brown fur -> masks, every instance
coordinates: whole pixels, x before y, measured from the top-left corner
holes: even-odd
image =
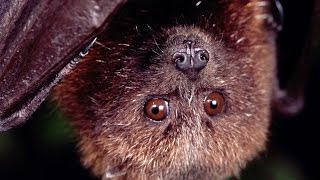
[[[188,17],[183,17],[185,24],[176,19],[178,25],[152,20],[141,20],[145,11],[139,11],[142,15],[130,9],[131,5],[119,15],[102,35],[91,52],[78,66],[55,90],[54,97],[71,121],[79,138],[79,149],[84,165],[92,169],[95,174],[103,178],[112,177],[116,179],[219,179],[238,174],[241,169],[260,152],[264,150],[267,139],[270,113],[270,103],[275,74],[275,61],[274,34],[268,31],[263,20],[258,16],[267,10],[257,6],[256,0],[217,1],[211,4],[216,11],[211,14],[203,10],[205,17],[198,14],[198,21],[187,22]],[[179,39],[191,35],[199,38],[199,44],[207,49],[210,55],[210,60],[197,79],[192,81],[174,67],[171,58],[171,48],[179,44]],[[163,97],[169,100],[170,114],[163,122],[151,122],[144,114],[143,108],[145,103],[151,97]],[[203,101],[206,95],[214,91],[222,93],[226,102],[223,112],[213,117],[208,116],[203,109]],[[137,8],[145,5],[137,3]],[[174,22],[171,18],[167,22]]]

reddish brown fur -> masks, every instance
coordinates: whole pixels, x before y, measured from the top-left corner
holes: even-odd
[[[130,25],[135,31],[112,28],[117,26],[117,19],[104,33],[92,51],[64,81],[55,90],[54,97],[70,119],[79,137],[79,149],[84,165],[91,168],[96,175],[104,178],[113,176],[118,179],[219,179],[238,174],[241,169],[260,152],[264,150],[268,132],[270,109],[270,103],[275,74],[275,61],[274,34],[268,32],[264,22],[259,16],[265,10],[257,6],[255,0],[247,1],[234,0],[234,1],[220,1],[216,3],[222,11],[214,14],[212,19],[206,17],[205,24],[182,25],[171,25],[158,31],[150,28],[150,33],[139,36],[138,23]],[[179,43],[171,39],[178,36],[185,37],[189,35],[195,35],[199,37],[202,45],[207,49],[211,57],[206,67],[201,72],[197,80],[192,81],[174,67],[171,60],[172,53],[171,48]],[[150,97],[164,97],[169,100],[170,112],[168,117],[162,122],[157,123],[150,120],[144,115],[143,106]],[[226,104],[223,112],[213,117],[208,117],[203,108],[203,101],[206,95],[213,91],[217,91],[223,94]]]

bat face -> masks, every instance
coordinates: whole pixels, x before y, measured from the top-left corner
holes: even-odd
[[[221,179],[238,174],[245,164],[265,148],[269,123],[271,97],[275,74],[275,63],[274,34],[268,30],[264,17],[268,14],[268,4],[255,1],[235,1],[206,2],[186,1],[184,7],[179,10],[179,2],[172,3],[165,1],[149,3],[138,1],[129,2],[127,6],[102,34],[94,48],[69,76],[57,87],[53,95],[71,121],[79,138],[79,148],[84,165],[91,168],[95,174],[103,178],[140,179]],[[169,9],[165,14],[159,5]],[[177,18],[182,14],[181,19]]]

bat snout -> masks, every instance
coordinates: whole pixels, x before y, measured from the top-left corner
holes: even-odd
[[[173,61],[175,64],[176,69],[180,71],[189,76],[192,76],[198,74],[201,70],[205,68],[209,60],[209,55],[208,51],[204,48],[196,47],[195,45],[195,41],[190,40],[186,40],[183,42],[184,46],[185,47],[176,50],[172,57]]]

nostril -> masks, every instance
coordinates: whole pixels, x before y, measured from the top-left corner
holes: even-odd
[[[174,54],[173,58],[176,63],[185,63],[186,59],[186,57],[181,53],[178,53]]]
[[[181,70],[184,70],[190,68],[190,63],[188,63],[188,59],[190,59],[186,53],[182,53],[178,52],[173,55],[173,60],[175,63],[177,68]]]
[[[207,63],[209,60],[209,53],[205,50],[200,50],[202,51],[198,51],[195,56],[194,61],[194,68],[198,70],[200,70],[204,68],[207,64]]]
[[[205,50],[201,51],[198,53],[198,56],[199,60],[204,61],[206,61],[206,63],[209,59],[209,55],[207,51]]]

